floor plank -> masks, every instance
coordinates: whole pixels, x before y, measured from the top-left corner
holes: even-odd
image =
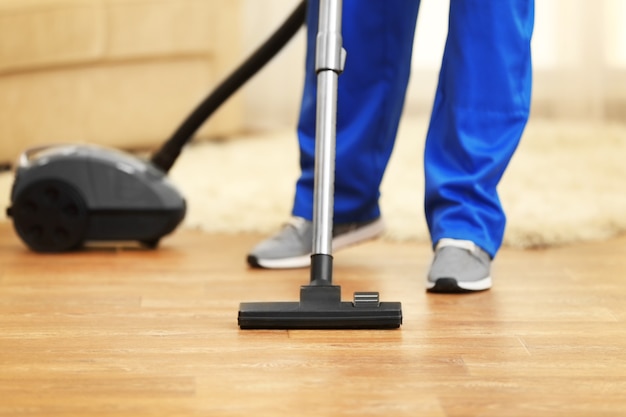
[[[241,301],[297,301],[299,286],[308,282],[308,270],[264,271],[247,269],[243,255],[260,237],[253,235],[212,235],[184,229],[165,239],[157,251],[125,247],[95,247],[75,253],[52,255],[33,254],[22,245],[8,223],[0,223],[0,416],[242,416],[247,415],[290,416],[622,416],[626,414],[626,260],[626,236],[604,241],[540,250],[503,249],[494,263],[494,288],[488,292],[459,296],[426,294],[422,282],[430,261],[430,247],[414,243],[371,242],[335,254],[334,282],[341,285],[345,300],[358,290],[380,291],[383,301],[402,301],[404,323],[398,331],[241,331],[237,325],[238,306]]]

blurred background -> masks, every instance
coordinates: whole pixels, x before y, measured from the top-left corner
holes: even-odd
[[[536,21],[533,42],[534,73],[533,116],[538,117],[626,121],[626,4],[625,0],[536,0]],[[246,115],[250,124],[261,125],[268,123],[292,123],[296,113],[302,81],[302,59],[304,38],[297,40],[251,83],[245,94]],[[406,112],[412,115],[429,114],[447,30],[448,0],[422,0],[414,46],[413,71],[407,101]],[[286,11],[296,4],[297,0],[246,0],[243,7],[244,17],[244,50],[251,50],[262,34],[267,33],[279,23]]]
[[[52,142],[90,142],[126,148],[153,148],[163,141],[199,101],[271,34],[298,4],[296,0],[0,0],[0,163],[5,165],[16,158],[24,148]],[[626,4],[625,0],[537,0],[536,5],[536,25],[533,44],[534,70],[533,117],[545,118],[620,122],[626,119]],[[305,48],[304,29],[289,45],[221,109],[199,133],[198,138],[229,137],[237,133],[295,126],[302,87]],[[405,116],[426,117],[430,111],[447,28],[448,0],[422,0],[415,41],[412,76],[407,98]]]
[[[64,142],[91,143],[131,150],[151,150],[161,145],[198,103],[271,34],[295,8],[300,0],[0,0],[0,166],[9,169],[26,147]],[[520,246],[539,246],[606,237],[626,231],[626,195],[623,184],[626,173],[626,0],[536,0],[536,21],[533,41],[534,83],[531,118],[518,151],[504,177],[500,195],[510,219],[505,243]],[[295,133],[304,73],[305,37],[302,29],[283,51],[235,95],[199,130],[194,151],[184,152],[170,176],[191,202],[186,224],[208,230],[270,232],[280,225],[290,212],[294,183],[298,175],[298,151]],[[382,206],[388,220],[389,234],[401,239],[428,239],[422,214],[423,176],[420,168],[423,145],[447,30],[448,0],[422,0],[414,47],[412,75],[396,147],[382,186]],[[7,206],[13,177],[10,169],[0,173],[0,205]]]

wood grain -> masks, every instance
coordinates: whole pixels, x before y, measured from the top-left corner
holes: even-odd
[[[157,251],[126,247],[100,246],[69,254],[43,255],[30,252],[15,235],[9,223],[0,223],[0,416],[500,416],[626,416],[626,236],[607,241],[540,250],[503,249],[494,263],[494,288],[488,292],[459,296],[426,294],[422,286],[431,256],[428,244],[372,242],[335,254],[335,283],[342,285],[344,299],[350,299],[353,291],[366,290],[380,291],[382,300],[403,302],[404,324],[398,331],[240,331],[237,325],[238,304],[243,301],[297,301],[299,286],[308,282],[308,270],[268,271],[247,269],[244,253],[261,237],[253,235],[225,236],[182,230],[165,239]]]

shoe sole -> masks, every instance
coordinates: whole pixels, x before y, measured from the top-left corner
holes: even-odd
[[[288,258],[276,259],[267,259],[259,258],[253,255],[248,255],[247,262],[250,267],[268,269],[295,269],[307,267],[310,265],[310,254],[300,256]]]
[[[466,282],[460,282],[453,278],[438,278],[435,282],[427,281],[426,288],[428,292],[435,293],[458,294],[475,292],[489,290],[492,285],[492,281],[491,277],[487,277],[478,281]]]
[[[361,228],[345,233],[333,238],[332,245],[333,252],[347,247],[373,239],[381,235],[385,229],[383,219],[379,219]],[[250,266],[255,268],[274,269],[293,269],[309,267],[311,254],[307,254],[289,258],[269,259],[259,258],[253,255],[247,256],[247,261]]]

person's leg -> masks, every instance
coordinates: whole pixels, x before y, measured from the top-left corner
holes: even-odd
[[[342,15],[343,46],[348,53],[344,72],[339,76],[334,201],[333,251],[380,235],[384,229],[379,207],[379,187],[392,150],[403,106],[409,76],[415,25],[420,0],[344,0]],[[249,254],[247,261],[251,266],[270,268],[292,268],[309,266],[312,243],[312,226],[315,146],[317,79],[315,71],[315,42],[318,26],[319,0],[309,0],[307,14],[307,49],[305,81],[298,129],[301,175],[297,183],[292,214],[294,218],[275,235],[255,246]]]
[[[344,72],[339,76],[337,124],[334,223],[343,223],[367,221],[379,217],[379,187],[393,147],[405,97],[409,77],[415,25],[420,0],[389,0],[381,1],[343,0],[342,25],[343,43],[347,58]],[[316,107],[315,39],[317,31],[319,0],[309,0],[307,18],[308,32],[305,82],[298,131],[300,154],[301,176],[297,183],[293,209],[293,215],[312,220],[315,143]]]
[[[424,155],[425,183],[425,214],[434,247],[443,238],[474,242],[480,264],[489,263],[500,247],[505,229],[505,215],[498,197],[497,186],[519,142],[529,115],[532,79],[530,46],[534,19],[534,0],[450,0],[449,30]],[[442,278],[449,270],[448,263],[431,268]],[[448,253],[464,249],[462,243],[457,247],[453,247]],[[485,288],[471,289],[487,289],[491,284],[490,279],[484,282]],[[451,274],[460,274],[467,265]],[[438,276],[429,276],[430,285]]]

